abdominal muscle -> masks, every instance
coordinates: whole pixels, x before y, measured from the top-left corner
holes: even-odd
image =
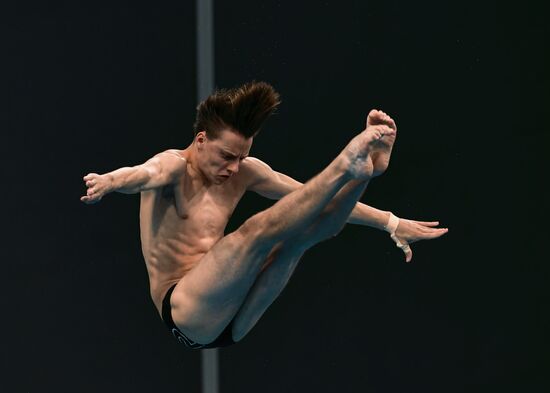
[[[188,203],[183,215],[176,211],[173,195],[166,197],[161,189],[141,192],[140,227],[142,250],[149,277],[150,293],[157,310],[161,315],[162,300],[169,288],[175,284],[195,266],[199,263],[203,256],[223,237],[226,224],[237,202],[240,197],[225,199],[230,205],[219,205],[206,195],[199,196]]]
[[[142,242],[142,249],[149,277],[150,289],[150,295],[160,315],[161,313],[162,300],[170,287],[179,282],[181,278],[187,274],[192,268],[196,266],[207,252],[207,250],[198,248],[194,250],[182,241],[174,239],[157,239],[148,243]],[[222,237],[217,237],[208,242],[212,246]],[[201,242],[205,243],[204,238]]]

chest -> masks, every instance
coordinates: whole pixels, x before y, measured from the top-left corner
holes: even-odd
[[[178,219],[186,221],[187,223],[200,226],[204,228],[219,229],[220,226],[224,227],[235,209],[244,192],[237,187],[229,185],[222,187],[204,187],[198,186],[189,180],[180,184],[164,188],[162,191],[162,197],[163,201],[171,206]]]

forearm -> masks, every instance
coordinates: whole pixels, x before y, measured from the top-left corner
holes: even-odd
[[[383,211],[372,207],[362,203],[357,203],[350,216],[348,219],[347,223],[354,224],[369,226],[378,229],[383,230],[385,225],[388,223],[390,215],[390,211]]]
[[[137,193],[141,191],[150,179],[150,173],[140,165],[132,167],[124,167],[105,174],[111,182],[111,192],[116,192],[128,194]]]

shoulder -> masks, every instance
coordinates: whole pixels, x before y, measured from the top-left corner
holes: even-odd
[[[257,158],[253,157],[247,157],[242,161],[241,165],[243,170],[253,172],[271,171],[272,169],[268,164]]]
[[[268,175],[274,171],[268,164],[257,158],[253,157],[246,157],[241,163],[241,171],[248,177],[252,179],[256,179],[264,177]]]
[[[175,149],[168,149],[157,154],[150,159],[144,166],[147,169],[155,176],[159,177],[163,183],[172,183],[186,173],[187,165],[187,161],[182,151]]]
[[[158,154],[159,155],[164,155],[167,157],[171,157],[171,158],[183,163],[186,163],[187,161],[183,152],[179,150],[175,149],[168,149]]]
[[[161,162],[164,169],[168,169],[168,170],[181,172],[186,170],[187,166],[187,161],[182,151],[175,149],[169,149],[155,155]]]
[[[247,157],[242,161],[239,173],[244,179],[246,183],[247,189],[254,186],[271,178],[275,173],[271,167],[266,163],[259,159],[254,157]]]

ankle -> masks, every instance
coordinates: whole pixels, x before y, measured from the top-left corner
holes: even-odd
[[[354,178],[352,170],[352,165],[353,163],[349,156],[346,152],[341,152],[336,158],[333,162],[335,168],[337,172],[341,174],[346,181],[350,181]]]

